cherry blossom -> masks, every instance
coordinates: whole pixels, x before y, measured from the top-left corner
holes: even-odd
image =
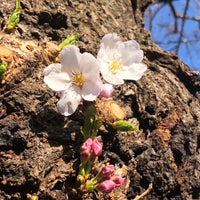
[[[124,80],[139,80],[146,70],[147,66],[141,62],[143,59],[143,52],[140,48],[139,44],[134,40],[131,40],[124,42],[114,33],[110,33],[103,36],[101,44],[100,49],[98,53],[97,58],[101,65],[100,70],[103,77],[107,82],[116,85],[125,83],[124,82]]]
[[[91,54],[86,52],[81,54],[79,48],[73,45],[68,45],[70,46],[65,46],[62,50],[60,54],[60,63],[54,63],[45,68],[43,73],[44,75],[44,81],[52,90],[61,92],[61,97],[57,104],[58,110],[63,115],[68,116],[74,113],[80,103],[81,99],[88,101],[92,101],[96,99],[96,97],[100,94],[102,87],[102,83],[100,79],[99,64],[96,58]]]

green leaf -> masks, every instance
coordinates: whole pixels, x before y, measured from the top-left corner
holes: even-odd
[[[137,130],[137,127],[130,122],[125,120],[117,120],[119,121],[115,121],[113,124],[115,128],[116,129],[122,131],[133,131]]]
[[[73,45],[77,40],[79,36],[79,34],[77,33],[72,33],[74,34],[70,34],[63,42],[59,44],[59,46],[61,49],[65,46],[69,45]]]
[[[97,117],[96,113],[97,115],[97,111],[95,107],[96,106],[89,106],[85,114],[84,125],[84,126],[81,130],[85,140],[90,137],[92,138],[96,137],[97,133],[101,123],[101,120]]]
[[[0,80],[4,78],[3,77],[7,69],[7,65],[8,66],[6,61],[2,61],[1,65],[0,66]]]

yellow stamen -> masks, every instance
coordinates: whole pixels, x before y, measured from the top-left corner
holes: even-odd
[[[80,87],[82,87],[82,86],[85,81],[85,79],[82,74],[80,70],[78,69],[75,70],[71,72],[71,77],[72,83]]]
[[[118,70],[122,68],[122,63],[118,60],[120,59],[115,58],[115,55],[112,61],[111,61],[109,65],[109,69],[111,73],[116,74]]]

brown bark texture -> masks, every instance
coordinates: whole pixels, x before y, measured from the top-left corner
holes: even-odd
[[[113,199],[130,200],[145,191],[149,184],[153,183],[153,189],[142,199],[168,199],[185,200],[200,199],[200,76],[183,63],[177,56],[170,52],[165,52],[151,41],[149,32],[144,29],[143,20],[143,13],[150,0],[61,0],[21,0],[21,14],[20,21],[14,32],[8,34],[3,31],[6,22],[15,5],[14,0],[1,0],[0,7],[0,60],[9,62],[9,66],[0,86],[0,200],[35,199],[45,200],[102,199]],[[77,32],[81,35],[76,43],[82,52],[87,51],[96,56],[99,47],[101,38],[107,33],[116,33],[125,40],[134,39],[139,43],[144,52],[144,62],[149,68],[138,82],[128,81],[116,88],[113,98],[120,103],[126,112],[126,119],[138,125],[139,130],[132,132],[123,132],[117,131],[108,126],[103,128],[100,132],[104,146],[103,154],[100,158],[99,162],[115,164],[122,168],[126,176],[126,185],[109,194],[93,193],[81,196],[77,192],[76,176],[78,171],[79,161],[79,149],[83,141],[80,130],[83,123],[83,118],[79,111],[68,117],[61,116],[55,107],[60,95],[51,90],[44,84],[42,72],[46,66],[54,62],[55,54],[55,44],[59,44],[69,33]]]

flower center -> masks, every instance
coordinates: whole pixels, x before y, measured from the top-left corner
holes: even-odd
[[[77,69],[71,72],[71,77],[72,83],[80,87],[82,87],[83,83],[85,82],[85,78],[84,77],[79,69]]]
[[[116,74],[118,70],[120,70],[122,67],[123,66],[119,59],[114,55],[112,60],[109,64],[109,69],[111,73]]]

